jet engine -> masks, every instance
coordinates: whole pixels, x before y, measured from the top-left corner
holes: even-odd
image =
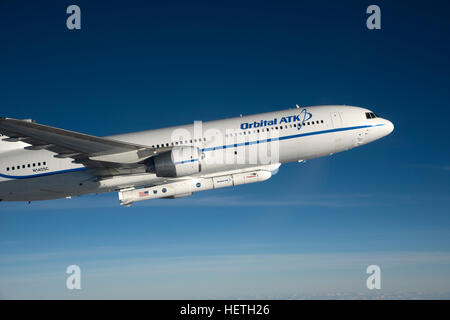
[[[201,172],[201,152],[198,147],[190,146],[179,146],[150,158],[146,162],[147,172],[154,173],[159,177],[178,177],[187,176]]]

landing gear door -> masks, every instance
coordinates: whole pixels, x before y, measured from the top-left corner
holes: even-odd
[[[333,125],[334,128],[338,128],[342,127],[342,120],[341,116],[339,112],[332,112],[331,114],[331,118]]]

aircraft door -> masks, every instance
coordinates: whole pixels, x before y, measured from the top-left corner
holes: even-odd
[[[342,118],[339,112],[332,112],[331,114],[331,118],[333,125],[334,128],[338,128],[342,127]]]

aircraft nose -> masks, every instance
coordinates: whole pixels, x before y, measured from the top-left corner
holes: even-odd
[[[386,127],[385,131],[386,129],[386,135],[388,135],[393,132],[394,128],[394,126],[392,122],[388,120],[384,120],[386,121],[385,129]]]

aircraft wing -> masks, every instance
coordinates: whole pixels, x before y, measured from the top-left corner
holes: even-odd
[[[80,163],[88,167],[119,168],[132,168],[138,166],[143,166],[138,163],[161,152],[169,150],[171,148],[160,148],[157,150],[151,147],[127,143],[111,139],[94,136],[44,125],[38,124],[31,120],[20,120],[8,118],[0,118],[0,132],[8,137],[2,140],[13,142],[21,141],[30,144],[24,149],[33,150],[40,150],[45,149],[56,153],[55,157],[60,158],[73,158],[75,163]]]

